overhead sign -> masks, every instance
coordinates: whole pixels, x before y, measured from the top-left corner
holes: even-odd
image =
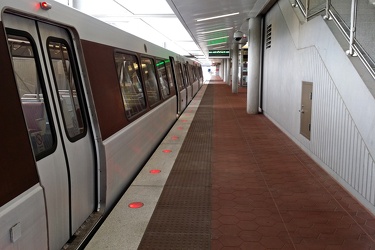
[[[209,50],[209,58],[229,58],[230,56],[230,50]]]

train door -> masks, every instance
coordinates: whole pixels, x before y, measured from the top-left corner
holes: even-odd
[[[49,248],[54,249],[61,248],[78,228],[95,209],[95,154],[90,124],[83,96],[78,64],[74,55],[74,47],[69,31],[66,29],[34,20],[6,13],[3,17],[16,80],[25,119],[29,132],[29,136],[37,164],[38,175],[45,194],[48,229]]]
[[[177,113],[179,114],[183,113],[182,112],[186,107],[186,90],[183,83],[182,74],[181,64],[179,62],[175,62],[174,58],[172,57],[170,57],[175,84],[177,96]]]
[[[183,73],[184,83],[186,87],[187,91],[187,104],[189,104],[191,102],[192,98],[193,87],[190,82],[189,79],[189,77],[187,67],[188,63],[184,64],[183,65]]]

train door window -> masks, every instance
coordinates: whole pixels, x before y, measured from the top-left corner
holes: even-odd
[[[40,76],[41,75],[39,61],[37,56],[34,41],[27,35],[13,35],[8,33],[8,44],[13,63],[16,82],[28,131],[32,147],[36,160],[38,160],[53,152],[55,148],[56,137],[51,120],[51,114],[46,103],[48,103],[45,89]]]
[[[183,76],[184,84],[185,86],[189,86],[190,84],[188,80],[188,74],[186,66],[186,64],[183,64],[183,72],[184,78]]]
[[[74,70],[74,62],[72,61],[71,50],[68,45],[67,42],[61,39],[49,38],[47,42],[50,62],[58,91],[60,106],[66,132],[69,139],[75,141],[85,135],[87,129],[84,123],[81,105],[80,106],[79,96],[77,96],[77,88],[78,78],[76,73]]]
[[[154,62],[152,59],[148,58],[142,58],[142,63],[141,61],[142,67],[142,74],[143,72],[145,86],[149,103],[150,107],[151,106],[155,104],[161,100],[157,80],[155,73],[155,67]]]
[[[157,60],[157,64],[156,64],[158,72],[160,85],[161,85],[162,94],[164,98],[168,97],[170,94],[169,83],[166,66],[164,61],[162,60]]]
[[[168,81],[170,85],[170,88],[173,88],[174,87],[173,78],[171,64],[170,60],[166,60],[165,63],[167,73]]]
[[[139,64],[136,56],[120,53],[115,53],[115,58],[116,68],[120,86],[125,109],[127,118],[130,118],[136,115],[146,109],[146,105],[144,93],[141,81],[141,77],[140,73]]]
[[[194,74],[193,76],[194,73],[193,72],[192,65],[188,65],[189,79],[189,80],[192,84],[194,81]]]
[[[179,90],[180,90],[184,89],[183,80],[182,70],[181,65],[180,63],[176,63],[176,75],[177,83]]]

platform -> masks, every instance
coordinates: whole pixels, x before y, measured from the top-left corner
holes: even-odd
[[[124,195],[88,244],[85,249],[375,249],[375,218],[282,132],[263,115],[247,115],[246,110],[246,88],[239,88],[238,94],[231,94],[231,87],[223,83],[219,77],[213,77],[208,85],[204,85],[179,119]],[[130,208],[129,203],[140,202],[144,205],[139,208]]]

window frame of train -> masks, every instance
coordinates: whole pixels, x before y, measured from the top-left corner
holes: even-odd
[[[162,90],[161,91],[162,95],[164,99],[168,99],[171,95],[171,90],[170,88],[171,84],[170,79],[168,75],[167,67],[166,63],[167,59],[164,59],[156,58],[156,66],[158,74],[160,86]],[[163,91],[166,90],[166,92]]]
[[[84,106],[83,106],[81,93],[82,93],[80,77],[78,76],[76,59],[73,55],[72,50],[64,39],[52,37],[49,37],[46,42],[46,46],[48,53],[49,62],[51,67],[53,76],[54,78],[55,86],[59,93],[58,99],[60,103],[60,111],[62,115],[63,119],[64,127],[65,132],[69,141],[74,142],[86,136],[87,132],[87,122],[83,113]],[[65,96],[60,88],[61,88],[61,80],[56,77],[56,71],[55,67],[53,63],[53,59],[57,60],[61,60],[64,69],[64,76],[67,77],[66,73],[70,73],[70,78],[67,83],[68,89],[68,97],[72,107],[74,111],[67,109],[67,103],[64,104],[63,101],[65,102],[68,100]],[[67,58],[64,56],[57,58],[53,58],[53,55],[51,53],[51,43],[61,44],[52,48],[60,48],[60,53],[64,54],[66,53],[62,53],[63,47],[65,45]],[[74,87],[76,93],[77,103],[74,99]],[[70,67],[70,72],[67,71],[66,67]],[[72,113],[73,114],[70,118],[66,116]],[[69,61],[69,65],[66,64],[66,61]],[[71,120],[69,124],[67,120]]]
[[[22,31],[6,28],[7,40],[9,50],[12,63],[13,71],[15,76],[21,107],[22,105],[23,114],[28,131],[30,143],[36,161],[42,159],[51,154],[55,151],[57,146],[56,129],[55,129],[50,106],[44,80],[43,77],[40,58],[36,48],[36,43],[29,33]],[[14,58],[16,58],[13,53],[13,48],[10,47],[10,39],[22,41],[23,45],[29,43],[31,50],[26,50],[33,53],[27,58],[32,58],[34,62],[36,82],[35,85],[34,93],[29,93],[30,98],[24,97],[24,103],[22,97],[26,95],[21,93],[20,86],[18,78],[21,78],[16,69],[16,64]],[[35,119],[36,125],[39,127],[40,131],[31,132],[35,129],[29,128],[32,127],[27,117],[25,107],[26,107],[25,103],[43,103],[43,114],[44,118]],[[48,144],[47,137],[51,139],[51,143]],[[19,56],[17,57],[26,59],[26,56],[23,57]],[[25,85],[25,82],[22,78],[21,80]],[[20,45],[16,50],[21,49]],[[29,88],[25,88],[31,92]],[[35,94],[35,98],[31,97]],[[39,97],[41,93],[42,98]]]
[[[175,88],[174,80],[173,76],[172,61],[170,59],[166,59],[165,62],[165,67],[166,69],[169,82],[170,86],[169,84],[169,88],[172,94],[173,92],[174,94]]]
[[[186,88],[191,85],[191,82],[189,82],[189,76],[187,68],[187,63],[183,64],[181,64],[183,73],[183,82],[185,86],[185,88]]]
[[[146,90],[146,94],[148,102],[150,108],[152,108],[156,106],[163,101],[160,89],[160,86],[159,81],[157,75],[157,71],[155,62],[154,58],[148,56],[142,55],[141,56],[141,70],[143,81],[144,86]],[[147,72],[145,71],[147,67],[147,70],[153,70],[153,75],[154,79],[151,79],[153,81],[150,81],[152,85],[148,85],[147,82],[149,79],[146,80],[146,76],[148,76]],[[156,89],[155,90],[156,96],[157,97],[155,100],[151,99],[151,91],[153,94],[154,90],[154,89],[151,90],[147,87],[151,86]],[[149,65],[150,67],[144,66],[144,60],[149,60],[150,64]],[[151,77],[152,78],[152,75],[150,75]]]
[[[195,79],[194,73],[193,70],[193,65],[189,64],[188,63],[189,81],[192,83],[190,84],[194,83]]]
[[[147,111],[147,106],[146,97],[143,84],[139,61],[138,54],[121,51],[115,50],[114,54],[114,58],[115,68],[118,80],[120,91],[122,98],[124,109],[125,114],[128,120],[137,119],[138,115],[142,114]],[[123,60],[121,64],[123,70],[124,66],[131,67],[132,73],[131,77],[128,71],[128,74],[130,82],[122,82],[121,72],[119,72],[118,60],[120,59],[125,59],[127,58],[132,60],[127,61],[131,64],[125,65]],[[130,97],[132,95],[137,98],[130,99],[125,97]],[[133,104],[131,101],[138,99],[138,103],[134,102]],[[133,81],[134,76],[137,82]],[[130,88],[134,91],[129,92]],[[130,86],[125,86],[126,83]]]
[[[183,74],[182,69],[183,71],[182,66],[182,64],[180,62],[176,61],[175,63],[176,69],[176,73],[175,71],[176,77],[177,85],[179,89],[178,90],[180,91],[186,88],[186,86],[184,86]]]

